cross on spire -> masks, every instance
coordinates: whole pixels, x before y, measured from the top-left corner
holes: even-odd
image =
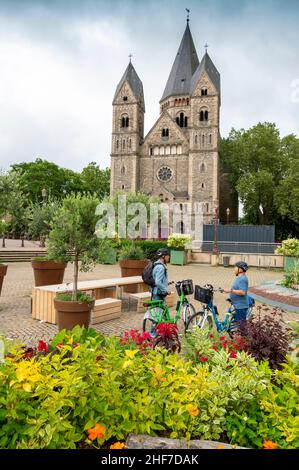
[[[134,56],[130,53],[128,57],[129,57],[130,62],[131,64],[131,58]]]
[[[204,45],[205,49],[205,50],[207,54],[207,50],[209,46],[207,43]]]
[[[187,16],[187,22],[188,24],[189,20],[190,9],[186,8]]]

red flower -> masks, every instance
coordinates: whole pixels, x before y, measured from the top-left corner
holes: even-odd
[[[217,347],[216,346],[212,346],[212,348],[216,351],[217,351]]]
[[[96,362],[100,362],[98,361],[103,360],[103,355],[99,355],[96,359]]]
[[[46,343],[47,342],[45,342],[41,340],[39,340],[38,343],[37,350],[40,352],[46,352],[48,351],[48,347]]]
[[[78,343],[77,342],[73,342],[73,346],[75,349],[78,345]]]
[[[215,336],[212,334],[210,334],[209,337],[212,338]]]
[[[199,358],[199,361],[202,362],[207,362],[208,360],[209,359],[205,356],[203,356]]]
[[[224,341],[225,339],[224,335],[223,337],[222,335],[219,339],[220,341]]]
[[[230,354],[230,358],[236,358],[237,356],[235,352],[231,352]]]

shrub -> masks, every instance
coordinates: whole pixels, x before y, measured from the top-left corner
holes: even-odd
[[[299,257],[299,239],[294,238],[290,238],[283,241],[282,240],[282,245],[276,249],[276,253],[278,254],[282,254],[286,256],[295,257]]]
[[[294,265],[292,269],[289,270],[285,273],[284,278],[280,283],[282,285],[287,286],[285,287],[295,288],[299,289],[298,284],[299,286],[299,261],[297,261]]]
[[[192,237],[188,235],[178,234],[174,233],[168,236],[167,246],[174,249],[179,250],[183,250],[190,246],[192,242]]]
[[[166,241],[162,241],[142,240],[138,240],[134,242],[137,246],[141,247],[144,252],[147,259],[155,260],[157,259],[156,252],[161,248],[165,248],[167,247],[167,243]]]
[[[251,317],[244,325],[242,329],[246,339],[246,344],[245,349],[259,362],[266,360],[268,360],[271,368],[274,369],[280,368],[282,363],[286,361],[286,356],[289,350],[289,344],[291,337],[291,329],[282,321],[282,313],[275,309],[269,314],[262,317],[261,314],[261,308],[259,308],[257,316]]]
[[[298,409],[299,405],[298,382],[298,364],[290,362],[282,365],[282,370],[275,370],[271,381],[267,381],[265,390],[261,393],[259,397],[256,397],[244,407],[234,410],[228,414],[226,425],[227,434],[232,444],[236,444],[247,447],[265,447],[265,441],[270,439],[278,448],[297,449],[299,445],[299,435],[298,431],[299,425]]]
[[[145,259],[145,255],[141,247],[140,247],[133,243],[131,243],[131,244],[123,246],[123,247],[120,252],[119,257],[120,260],[143,260]]]

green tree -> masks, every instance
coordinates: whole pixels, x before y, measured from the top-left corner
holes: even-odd
[[[58,210],[59,206],[58,202],[54,200],[48,200],[48,202],[31,204],[26,210],[26,214],[28,221],[28,232],[31,237],[36,240],[38,239],[47,237],[51,229],[51,224]]]
[[[78,284],[79,262],[81,262],[80,271],[87,271],[99,259],[100,245],[100,241],[95,234],[95,229],[97,220],[96,209],[99,201],[94,195],[84,195],[78,194],[67,196],[63,201],[61,206],[54,217],[52,224],[52,228],[47,243],[47,249],[50,259],[54,259],[60,261],[70,261],[74,263],[73,286],[72,300],[76,301],[78,290],[77,288]]]
[[[26,201],[23,193],[20,179],[18,174],[13,171],[6,173],[2,172],[0,175],[0,217],[5,219],[8,223],[7,230],[14,232],[16,235],[20,235],[24,233],[26,229],[27,223],[25,212],[25,205]]]
[[[42,189],[46,189],[49,197],[60,199],[69,193],[81,191],[81,179],[79,174],[72,171],[72,170],[61,168],[54,163],[38,158],[33,162],[16,164],[12,166],[13,171],[19,175],[20,183],[28,201],[34,203],[42,201]]]
[[[82,189],[89,193],[94,193],[101,199],[108,195],[109,195],[110,185],[110,167],[103,170],[100,169],[99,165],[96,164],[96,162],[91,162],[82,170],[81,175],[82,185]]]
[[[282,234],[296,232],[298,228],[298,197],[295,184],[298,180],[299,139],[292,134],[281,139],[278,128],[273,123],[260,123],[247,130],[238,130],[232,129],[228,138],[221,141],[220,154],[221,162],[230,171],[232,184],[237,190],[244,207],[244,222],[254,224],[276,224],[277,236],[282,236]]]

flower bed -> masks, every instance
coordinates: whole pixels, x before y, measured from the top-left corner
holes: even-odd
[[[224,335],[201,331],[188,335],[183,343],[181,352],[172,353],[162,347],[154,347],[151,337],[134,330],[126,333],[123,338],[105,337],[92,330],[76,328],[70,333],[60,332],[49,345],[40,340],[36,348],[28,349],[7,345],[5,361],[0,365],[0,448],[74,448],[97,447],[122,448],[129,433],[155,435],[174,438],[217,440],[246,447],[261,448],[265,447],[298,448],[299,443],[298,436],[298,364],[288,356],[283,357],[283,361],[277,369],[270,368],[269,362],[260,357],[257,361],[248,350],[243,338],[231,339]]]

